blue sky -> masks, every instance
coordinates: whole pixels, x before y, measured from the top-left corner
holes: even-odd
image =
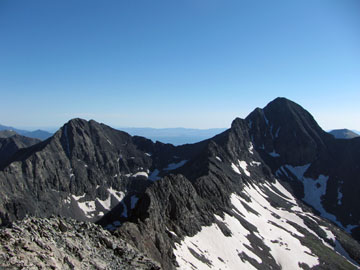
[[[284,96],[298,103],[311,112],[324,129],[341,128],[360,129],[360,0],[284,0],[280,1],[234,0],[143,0],[99,1],[89,0],[0,0],[0,123],[20,127],[51,127],[60,126],[71,118],[78,117],[100,121],[113,126],[152,127],[182,127],[197,128],[228,127],[236,116],[244,117],[256,107],[262,107],[278,96]]]

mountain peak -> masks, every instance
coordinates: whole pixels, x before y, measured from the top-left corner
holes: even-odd
[[[67,125],[75,126],[82,125],[82,126],[86,125],[90,123],[90,121],[94,121],[92,120],[88,121],[84,119],[80,118],[72,118],[74,119],[70,119],[67,123],[65,123],[63,127]]]
[[[348,129],[334,129],[336,130],[331,130],[329,133],[333,135],[335,138],[340,139],[351,139],[356,137],[360,137],[360,135],[359,135],[352,131]]]
[[[302,164],[306,160],[315,160],[317,152],[313,149],[324,149],[326,140],[331,139],[331,136],[321,129],[311,114],[298,104],[286,98],[279,97],[267,104],[263,109],[257,108],[246,118],[248,125],[253,134],[254,144],[261,146],[266,153],[271,153],[277,157],[285,158],[291,164]],[[285,150],[289,148],[298,149],[298,154],[289,153]]]
[[[291,100],[284,97],[278,97],[276,98],[270,102],[269,101],[268,105],[273,104],[283,104],[281,105],[290,104],[297,104]]]
[[[265,112],[269,112],[272,111],[284,113],[293,112],[297,112],[310,115],[305,109],[295,102],[283,97],[279,97],[275,99],[267,104],[263,109]]]

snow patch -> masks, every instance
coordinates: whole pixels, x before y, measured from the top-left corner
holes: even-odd
[[[310,163],[302,166],[298,166],[294,167],[289,165],[285,165],[286,170],[287,169],[295,176],[300,180],[303,176],[310,166],[311,165]]]
[[[270,248],[270,254],[282,269],[299,269],[299,263],[304,263],[311,267],[318,265],[319,261],[317,257],[312,254],[310,249],[302,245],[298,238],[305,237],[293,227],[288,221],[293,222],[305,228],[312,233],[316,234],[309,229],[299,215],[300,213],[291,212],[273,207],[268,200],[266,194],[257,186],[245,186],[244,191],[250,199],[250,202],[235,194],[231,194],[231,201],[234,207],[233,209],[246,220],[257,228],[258,232],[250,231],[243,226],[235,216],[231,216],[225,213],[223,219],[215,214],[215,218],[224,224],[231,231],[231,236],[226,237],[215,222],[210,226],[205,226],[195,235],[191,237],[186,237],[179,243],[175,243],[175,247],[174,254],[179,265],[178,269],[218,269],[222,270],[229,269],[257,269],[245,257],[240,255],[243,253],[260,264],[263,263],[261,258],[256,254],[256,250],[264,250],[260,247],[251,246],[248,235],[253,234],[261,240],[264,244]],[[276,180],[275,184],[269,184],[261,187],[275,193],[297,206],[295,198]],[[256,212],[250,211],[243,205],[247,205]]]
[[[332,231],[328,229],[328,228],[324,226],[320,226],[322,230],[326,233],[326,238],[333,241],[334,242],[336,241],[336,237],[335,236],[332,232]]]
[[[155,181],[160,179],[162,178],[157,175],[160,173],[158,169],[156,169],[149,175],[148,179],[152,181]]]
[[[346,232],[351,233],[351,232],[353,229],[358,227],[358,225],[347,225],[345,228],[343,227]]]
[[[79,196],[73,195],[72,196],[76,201],[80,200],[80,199],[85,197],[86,195],[86,193],[84,193],[84,194]]]
[[[177,163],[174,163],[168,164],[168,167],[163,169],[166,171],[174,170],[183,166],[187,161],[188,160],[183,160]]]
[[[261,164],[261,162],[253,161],[251,161],[250,164],[252,166],[260,166]]]
[[[179,265],[178,269],[184,270],[193,269],[257,269],[247,261],[241,259],[239,255],[243,252],[260,263],[263,261],[254,253],[248,248],[252,245],[246,237],[250,232],[243,228],[237,219],[226,214],[223,221],[220,217],[216,218],[223,222],[224,222],[233,235],[230,237],[226,237],[219,228],[217,224],[203,227],[201,231],[192,237],[185,237],[181,244],[175,243],[175,247],[174,254]],[[198,256],[194,257],[194,253],[198,253]],[[198,259],[200,257],[204,258],[202,260]]]
[[[280,157],[280,153],[279,155],[274,149],[272,152],[268,153],[270,156],[275,157]]]
[[[222,159],[220,157],[216,156],[216,159],[220,161],[221,163],[222,161]]]
[[[84,202],[77,202],[80,209],[84,212],[85,216],[89,218],[93,218],[94,217],[94,213],[96,210],[95,201],[86,201]]]
[[[337,204],[340,205],[342,204],[342,200],[343,196],[342,192],[340,191],[340,187],[338,187],[337,192],[338,192],[337,197]]]
[[[254,154],[253,150],[254,148],[252,143],[251,141],[248,149],[248,150],[250,154]]]
[[[133,177],[143,176],[147,178],[148,178],[148,173],[146,172],[138,172],[134,174],[133,173]]]
[[[234,171],[238,174],[242,174],[241,173],[237,166],[233,163],[231,163],[231,166]]]
[[[266,198],[266,195],[261,191],[259,187],[251,186],[245,186],[244,191],[251,199],[250,203],[238,196],[233,194],[231,197],[231,201],[239,213],[243,214],[245,219],[257,228],[263,241],[270,249],[270,254],[283,269],[298,269],[298,263],[305,263],[311,267],[319,264],[318,258],[311,254],[311,250],[301,244],[297,237],[303,237],[303,235],[296,230],[297,229],[286,221],[291,221],[303,227],[313,233],[304,223],[304,221],[294,212],[290,212],[283,209],[278,209],[272,206]],[[275,183],[277,189],[287,197],[289,196],[288,200],[296,203],[295,198],[281,186],[279,182]],[[246,204],[258,213],[258,215],[252,212],[247,211],[243,204]],[[277,219],[275,216],[281,217]]]
[[[329,177],[327,176],[321,175],[316,179],[304,177],[305,172],[306,172],[310,165],[311,164],[306,164],[306,165],[294,167],[289,165],[284,165],[288,170],[298,178],[298,180],[302,182],[304,187],[304,196],[303,200],[310,205],[319,212],[321,216],[334,222],[343,228],[342,224],[337,220],[336,216],[327,212],[324,208],[322,204],[322,196],[325,195],[326,191],[327,182]]]
[[[112,207],[116,206],[120,201],[122,201],[125,196],[125,195],[123,192],[115,190],[111,187],[112,188],[107,189],[109,195],[108,196],[106,200],[101,200],[98,198],[95,200],[99,203],[100,203],[105,210],[110,211]]]
[[[123,205],[123,209],[124,209],[122,214],[121,215],[121,216],[126,217],[128,217],[128,214],[127,207],[124,201],[122,201],[121,204]]]
[[[135,195],[134,194],[131,198],[131,209],[134,209],[136,205],[137,201],[138,203],[139,198]]]
[[[119,221],[114,221],[113,224],[114,226],[119,227],[121,224],[121,222]]]
[[[247,176],[250,176],[250,172],[247,170],[247,166],[248,166],[246,162],[244,161],[242,161],[238,160],[239,164],[239,165],[244,172]]]

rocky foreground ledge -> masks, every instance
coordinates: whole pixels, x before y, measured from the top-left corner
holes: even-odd
[[[80,222],[70,219],[64,219],[57,217],[49,218],[27,218],[21,221],[12,223],[9,227],[0,229],[0,269],[105,269],[122,269],[159,270],[160,268],[158,264],[145,256],[135,248],[124,241],[111,235],[111,233],[94,224],[85,222]]]

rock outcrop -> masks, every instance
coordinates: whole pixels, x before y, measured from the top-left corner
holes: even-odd
[[[0,229],[0,269],[82,269],[86,270],[91,269],[118,269],[131,270],[135,269],[144,270],[161,270],[160,266],[155,262],[124,241],[112,235],[107,231],[92,223],[80,222],[70,219],[65,219],[57,217],[49,218],[27,218],[20,222],[15,222],[8,227]]]

